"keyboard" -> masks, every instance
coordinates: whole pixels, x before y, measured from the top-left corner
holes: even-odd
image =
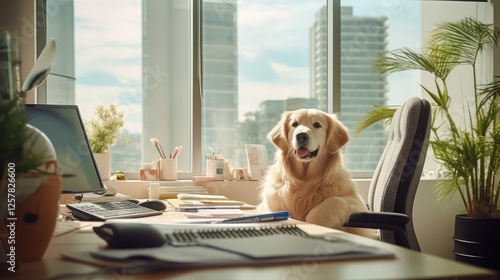
[[[154,210],[137,204],[137,203],[127,200],[122,201],[102,202],[95,202],[68,204],[65,206],[70,209],[74,217],[80,220],[105,220],[112,219],[135,218],[158,215],[162,215],[163,211]]]

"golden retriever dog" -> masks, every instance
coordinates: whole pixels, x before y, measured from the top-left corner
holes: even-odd
[[[288,210],[292,218],[306,222],[374,238],[374,230],[342,227],[352,213],[367,211],[366,205],[358,193],[354,183],[351,179],[350,175],[343,165],[341,149],[349,140],[348,131],[335,115],[326,113],[315,109],[301,109],[294,111],[288,111],[283,113],[279,122],[269,133],[267,137],[277,148],[274,164],[270,166],[261,186],[261,200],[260,209],[272,211]]]

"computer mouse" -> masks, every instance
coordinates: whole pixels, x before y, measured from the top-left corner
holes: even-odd
[[[167,208],[166,204],[162,201],[153,199],[154,200],[148,200],[139,202],[138,205],[139,205],[155,210],[159,211],[163,211]]]
[[[94,232],[100,237],[106,241],[110,247],[117,248],[147,248],[163,246],[166,242],[166,236],[159,231],[159,230],[148,224],[136,223],[123,223],[107,223],[98,227],[93,227]]]
[[[115,196],[117,194],[117,190],[114,186],[108,185],[103,185],[104,187],[103,191],[97,192],[94,193],[97,194],[104,196]]]
[[[115,196],[117,194],[117,190],[114,186],[108,185],[104,185],[105,189],[105,191],[103,195],[106,196]]]

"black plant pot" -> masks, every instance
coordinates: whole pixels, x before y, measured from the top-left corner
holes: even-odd
[[[455,219],[454,253],[457,261],[465,262],[466,263],[500,271],[500,219],[479,219],[467,217],[466,215],[457,215]]]

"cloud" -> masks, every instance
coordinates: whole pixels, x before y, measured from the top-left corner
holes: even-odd
[[[110,0],[103,1],[87,0],[85,1],[75,1],[75,54],[75,63],[78,67],[77,75],[83,75],[88,72],[98,70],[107,71],[113,74],[120,72],[120,76],[126,76],[128,80],[137,75],[137,69],[133,69],[128,66],[133,65],[141,65],[142,25],[141,0],[130,1]],[[119,70],[125,65],[134,71],[134,75],[128,75]]]
[[[271,68],[280,78],[283,82],[290,83],[304,83],[309,84],[309,67],[292,67],[285,64],[278,63],[271,61],[269,63]]]
[[[243,1],[239,2],[238,11],[238,44],[241,49],[246,50],[259,50],[251,54],[259,54],[261,50],[267,49],[281,50],[300,49],[307,50],[308,46],[308,31],[314,22],[314,15],[325,3],[325,1],[266,1]]]
[[[81,29],[76,29],[77,37],[81,38],[78,43],[83,46],[92,46],[105,44],[108,42],[114,42],[122,44],[133,44],[141,39],[142,13],[141,0],[130,1],[112,0],[101,1],[99,0],[86,0],[84,1],[74,1],[75,19],[77,23],[76,27],[81,26]],[[83,20],[90,16],[93,21]]]
[[[255,60],[260,54],[260,49],[258,45],[247,45],[239,47],[239,51],[244,57],[245,58],[250,61]]]
[[[124,86],[106,86],[86,85],[76,84],[76,91],[77,93],[75,103],[79,106],[83,119],[88,119],[92,118],[93,112],[98,105],[104,105],[113,104],[117,105],[119,111],[123,113],[124,117],[127,122],[127,130],[135,132],[141,132],[140,128],[142,115],[142,102],[137,102],[137,100],[132,100],[135,102],[126,102],[129,97],[136,96],[136,91],[132,88]],[[128,123],[136,123],[134,125]]]

